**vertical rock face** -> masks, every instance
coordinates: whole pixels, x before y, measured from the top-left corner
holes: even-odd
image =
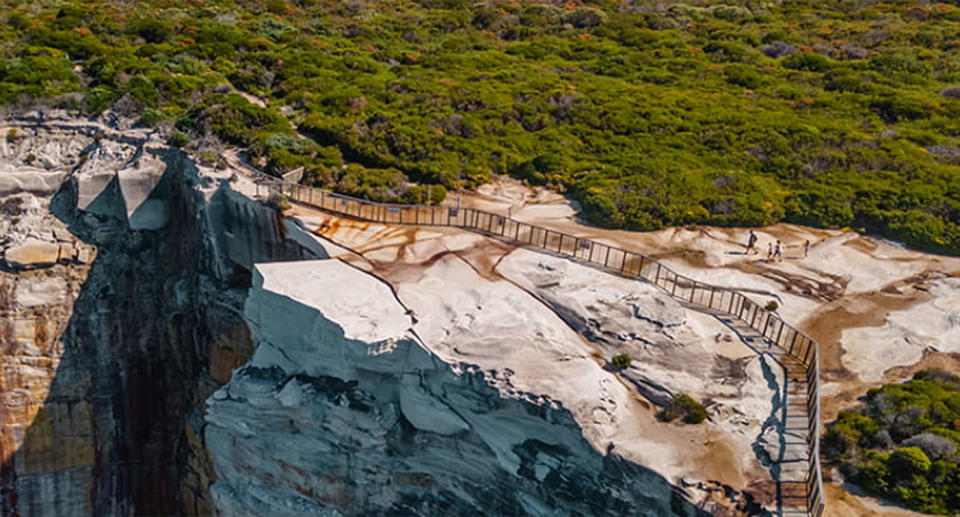
[[[16,507],[18,495],[14,482],[18,476],[54,471],[63,472],[66,477],[76,470],[93,465],[94,445],[89,441],[91,424],[88,407],[47,406],[46,402],[51,384],[57,373],[65,347],[57,337],[71,314],[73,302],[78,296],[89,267],[81,265],[58,265],[48,269],[18,273],[0,272],[0,362],[2,369],[0,376],[0,425],[0,452],[3,458],[1,507],[6,511]],[[76,504],[85,505],[89,493],[79,490],[64,494],[63,508]],[[54,444],[54,429],[63,426],[73,429]],[[24,436],[29,427],[37,438],[25,444]],[[82,482],[73,485],[83,486]]]
[[[229,190],[226,173],[201,174],[187,156],[151,141],[147,133],[117,133],[97,124],[54,118],[41,121],[29,118],[17,120],[19,140],[4,143],[0,157],[0,204],[23,213],[4,219],[4,268],[0,273],[0,340],[4,370],[0,380],[0,450],[2,454],[2,515],[67,515],[210,514],[207,487],[213,474],[201,442],[203,401],[248,357],[253,347],[240,313],[253,261],[300,258],[299,247],[286,242],[275,213]],[[33,154],[30,166],[22,158]]]
[[[487,381],[484,373],[466,364],[450,365],[426,349],[414,332],[412,318],[385,284],[337,260],[258,265],[244,312],[258,346],[253,359],[208,400],[206,443],[216,466],[217,479],[211,490],[216,508],[224,515],[502,514],[689,515],[697,513],[664,478],[651,471],[597,452],[588,444],[570,413],[561,405],[541,397],[505,396]]]

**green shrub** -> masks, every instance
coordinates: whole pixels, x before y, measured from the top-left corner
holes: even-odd
[[[173,22],[161,16],[153,16],[147,15],[137,17],[130,21],[127,27],[129,32],[142,38],[149,43],[160,43],[165,41],[174,34],[174,27]]]
[[[683,422],[690,424],[697,424],[701,423],[707,419],[708,415],[704,406],[686,394],[677,394],[671,401],[660,413],[659,415],[662,420],[671,421],[681,418]]]
[[[725,79],[728,83],[744,87],[750,89],[755,89],[759,88],[765,84],[766,80],[755,68],[748,65],[736,64],[732,64],[724,67],[724,75]]]
[[[725,41],[720,42],[713,42],[709,43],[703,47],[703,51],[708,54],[713,61],[718,62],[742,62],[748,59],[748,51],[746,47],[740,43]]]
[[[284,194],[274,193],[271,197],[270,204],[280,211],[284,211],[289,210],[292,206],[290,202],[288,197]]]
[[[446,197],[447,193],[446,188],[442,185],[428,185],[426,186],[417,185],[413,186],[408,186],[405,193],[396,200],[403,203],[416,204],[441,204]]]
[[[154,127],[165,119],[164,115],[160,110],[148,108],[143,113],[138,120],[139,124],[149,127]]]
[[[765,304],[764,309],[767,311],[771,312],[775,312],[779,308],[779,304],[775,301],[769,301],[769,302]]]
[[[849,411],[842,411],[835,422],[830,424],[822,442],[824,453],[839,463],[842,471],[854,481],[875,494],[896,500],[918,511],[940,514],[954,514],[960,511],[960,501],[955,490],[960,480],[960,431],[960,382],[955,374],[936,370],[924,370],[916,374],[912,380],[902,384],[890,384],[868,391],[863,404]]]
[[[884,120],[890,123],[928,118],[935,113],[939,109],[936,103],[930,100],[913,95],[898,94],[894,95],[890,95],[879,98],[870,103],[870,108],[877,112]]]
[[[627,354],[620,354],[613,356],[612,361],[613,365],[617,368],[622,370],[630,367],[632,362],[631,357]]]
[[[167,140],[167,144],[173,147],[180,148],[186,146],[189,142],[189,137],[186,133],[179,131],[174,131]]]
[[[785,68],[815,72],[825,72],[829,70],[831,66],[831,60],[825,56],[816,53],[808,52],[800,52],[783,58],[782,64]]]
[[[898,477],[910,479],[914,476],[926,474],[930,469],[932,465],[931,461],[921,449],[917,447],[900,447],[894,453],[890,455],[888,462],[892,473]]]

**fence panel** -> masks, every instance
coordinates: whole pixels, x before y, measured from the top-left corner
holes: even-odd
[[[644,260],[642,255],[628,251],[624,272],[630,276],[639,276],[642,269]]]
[[[575,237],[573,245],[574,250],[573,257],[582,261],[590,262],[591,253],[593,246],[592,242],[588,240]]]

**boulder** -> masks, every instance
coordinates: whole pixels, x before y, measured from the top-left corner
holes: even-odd
[[[5,260],[9,267],[16,269],[32,269],[50,266],[54,264],[58,261],[60,253],[60,245],[31,238],[26,240],[21,244],[8,248],[5,253]]]

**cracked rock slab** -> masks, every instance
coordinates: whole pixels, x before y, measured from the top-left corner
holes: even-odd
[[[21,244],[7,249],[5,253],[5,260],[10,267],[21,270],[38,268],[50,266],[56,263],[60,256],[60,245],[31,238],[26,240]]]

